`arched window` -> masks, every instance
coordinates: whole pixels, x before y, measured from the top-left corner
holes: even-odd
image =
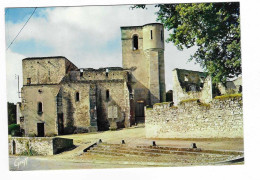
[[[138,48],[138,37],[139,36],[135,35],[133,37],[133,50],[137,50]]]
[[[80,69],[80,77],[83,77],[83,69]]]
[[[39,102],[38,105],[38,113],[41,114],[42,114],[43,110],[42,112],[42,102]]]
[[[79,92],[76,92],[76,101],[79,101]]]

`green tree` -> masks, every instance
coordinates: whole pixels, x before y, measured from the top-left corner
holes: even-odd
[[[184,48],[197,47],[197,51],[193,54],[189,60],[194,60],[201,65],[202,68],[212,76],[213,83],[221,82],[225,84],[227,78],[232,78],[237,76],[242,73],[241,66],[240,35],[240,17],[239,2],[230,2],[226,3],[203,3],[181,4],[159,4],[154,6],[160,9],[156,13],[158,22],[159,20],[170,33],[169,38],[165,41],[172,42],[179,50],[183,50]],[[141,8],[145,9],[146,5],[136,5],[131,8]]]
[[[16,124],[16,105],[13,103],[8,102],[7,104],[8,106],[8,125],[15,124]]]

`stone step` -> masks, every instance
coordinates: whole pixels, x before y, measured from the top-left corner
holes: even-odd
[[[166,148],[162,147],[161,149],[160,147],[154,148],[150,148],[154,146],[140,146],[136,148],[125,145],[119,147],[118,145],[113,145],[115,144],[110,145],[106,144],[107,145],[99,145],[94,147],[93,149],[97,150],[106,151],[112,151],[117,152],[126,153],[130,151],[136,152],[137,151],[145,152],[150,153],[148,152],[155,153],[166,154],[170,154],[187,155],[185,154],[197,155],[207,153],[207,154],[226,155],[241,155],[241,152],[227,152],[227,153],[220,151],[222,152],[216,151],[204,151],[206,150],[187,151],[187,148]]]
[[[90,157],[88,157],[88,161],[94,163],[107,163],[112,164],[127,164],[138,165],[142,165],[146,167],[149,166],[178,166],[182,165],[183,166],[185,164],[179,164],[173,161],[166,161],[164,160],[158,161],[153,158],[150,158],[144,157],[141,161],[140,158],[126,157],[119,159],[115,159],[115,157],[113,156],[96,154],[94,153],[89,153]],[[190,166],[190,163],[189,164]]]
[[[88,151],[97,153],[115,155],[115,156],[132,155],[147,156],[151,156],[155,157],[156,156],[174,156],[172,155],[179,156],[195,156],[200,157],[198,156],[207,157],[211,155],[212,154],[207,154],[195,152],[190,152],[172,151],[165,151],[161,150],[161,152],[155,151],[152,149],[141,150],[139,149],[123,149],[125,150],[119,149],[105,149],[101,147],[96,147]],[[231,155],[229,155],[213,154],[217,157],[227,157]]]
[[[224,150],[208,150],[197,148],[180,148],[165,146],[151,146],[139,145],[135,147],[142,149],[145,148],[155,149],[170,150],[176,151],[191,152],[199,152],[204,153],[215,154],[232,155],[240,155],[244,153],[241,151]]]
[[[238,157],[233,156],[225,157],[222,156],[218,157],[202,157],[204,156],[194,158],[192,159],[181,158],[178,156],[145,156],[127,155],[117,154],[115,157],[114,153],[108,152],[102,152],[104,153],[96,152],[90,152],[85,155],[87,158],[88,159],[98,160],[97,159],[101,160],[103,159],[111,161],[117,160],[127,162],[152,162],[156,163],[160,162],[165,163],[175,163],[173,164],[180,163],[208,163],[225,161],[237,158]]]
[[[141,148],[143,149],[139,148],[129,148],[131,147],[127,148],[128,147],[120,148],[106,148],[98,146],[96,147],[94,147],[93,150],[100,151],[98,150],[102,151],[117,152],[122,153],[137,152],[135,153],[142,152],[149,153],[166,154],[171,154],[184,155],[189,154],[194,155],[198,155],[202,153],[198,152],[194,152],[180,151],[163,150],[157,149]]]
[[[116,151],[111,151],[96,149],[92,149],[88,151],[92,153],[94,152],[95,153],[105,154],[117,156],[122,156],[126,155],[125,156],[129,155],[144,156],[159,156],[164,154],[157,153],[153,153],[138,151],[130,151],[126,150]]]

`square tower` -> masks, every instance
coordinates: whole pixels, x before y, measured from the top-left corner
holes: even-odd
[[[140,116],[140,120],[144,115],[143,109],[145,105],[153,105],[153,104],[165,101],[165,81],[164,58],[164,32],[163,25],[159,23],[153,23],[140,26],[135,26],[121,27],[121,31],[123,68],[132,70],[131,79],[133,83],[132,87],[134,94],[135,114],[137,120]]]

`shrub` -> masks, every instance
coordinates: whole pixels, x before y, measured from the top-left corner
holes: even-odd
[[[12,124],[8,126],[8,134],[12,135],[13,136],[19,136],[20,134],[20,125],[16,124]]]

